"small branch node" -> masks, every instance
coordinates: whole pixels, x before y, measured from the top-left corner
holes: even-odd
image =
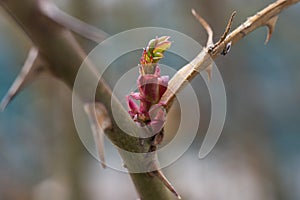
[[[230,31],[235,14],[236,16],[236,11],[233,11],[233,12],[230,17],[227,24],[226,28],[223,34],[220,38],[218,42],[215,43],[209,52],[211,54],[215,54],[214,50],[225,41],[226,38]],[[231,43],[230,41],[228,44],[224,44],[225,47],[224,48],[221,53],[221,55],[226,55],[229,51],[231,47]],[[227,45],[229,44],[230,42],[230,45]]]
[[[224,56],[228,54],[227,53],[230,51],[232,43],[231,41],[229,42],[228,42],[222,51],[221,54],[222,55]]]

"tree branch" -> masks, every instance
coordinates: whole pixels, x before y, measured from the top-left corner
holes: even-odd
[[[100,35],[94,33],[96,30],[89,28],[87,32],[81,30],[85,24],[76,22],[76,20],[59,20],[55,17],[64,15],[55,15],[55,9],[49,11],[49,6],[45,11],[46,0],[25,0],[21,1],[17,0],[0,0],[0,4],[18,24],[28,36],[47,65],[49,70],[72,89],[80,65],[86,57],[86,54],[74,37],[70,29],[89,38],[99,41],[102,37],[101,32],[97,31]],[[180,69],[170,81],[168,89],[161,100],[166,103],[168,109],[169,109],[175,96],[184,86],[187,81],[191,81],[200,71],[204,70],[211,65],[213,59],[222,53],[229,43],[234,44],[251,32],[261,26],[265,25],[269,27],[269,39],[274,27],[276,20],[273,19],[284,9],[300,1],[300,0],[279,0],[267,7],[250,18],[224,38],[224,40],[214,45],[207,45],[192,62]],[[99,75],[90,62],[85,71],[87,77],[89,77],[84,88],[75,91],[83,102],[87,103],[95,101],[103,104],[106,108],[110,108],[111,100],[118,107],[119,113],[123,119],[123,123],[131,127],[133,132],[137,132],[138,130],[126,111],[112,94],[111,90],[102,78],[100,80],[96,92],[95,99],[89,99],[86,91],[90,84],[99,78]],[[173,199],[161,180],[155,176],[151,176],[147,173],[130,173],[131,177],[135,185],[140,198],[144,200],[151,199]],[[122,149],[132,152],[147,152],[151,141],[146,141],[145,145],[140,144],[139,138],[130,136],[122,131],[117,125],[112,116],[112,111],[108,109],[108,114],[111,119],[111,128],[106,129],[105,133],[113,143]],[[126,166],[130,169],[135,167],[146,160],[143,156],[129,157],[120,152]]]
[[[208,45],[189,63],[181,68],[172,78],[169,83],[168,89],[163,96],[161,100],[166,106],[166,109],[169,110],[176,95],[185,86],[187,81],[191,81],[197,74],[211,66],[214,59],[222,53],[224,49],[228,48],[227,44],[233,45],[235,44],[244,37],[253,31],[263,26],[267,26],[269,30],[266,41],[267,42],[270,38],[275,26],[277,19],[279,13],[290,6],[295,4],[299,2],[300,0],[278,0],[265,8],[254,15],[250,17],[243,23],[224,38],[221,38],[216,44],[212,45]],[[210,39],[212,34],[206,26],[210,26],[202,19],[198,18],[195,11],[192,11],[196,17],[204,27],[207,31]],[[228,24],[231,24],[231,19]]]
[[[61,80],[72,89],[77,73],[81,64],[87,56],[69,29],[62,24],[48,17],[48,13],[44,13],[44,3],[50,3],[49,1],[43,0],[23,0],[25,1],[12,0],[8,1],[4,0],[0,0],[0,4],[25,33],[36,47],[44,61],[48,64],[48,68],[54,76]],[[91,62],[85,69],[85,76],[90,78],[86,81],[84,87],[75,91],[84,103],[88,103],[96,101],[104,104],[106,108],[110,107],[112,100],[117,107],[119,114],[123,120],[122,122],[127,126],[131,126],[132,132],[137,132],[137,127],[131,119],[127,112],[121,105],[116,98],[112,96],[111,90],[103,79],[98,81],[100,77]],[[143,200],[152,199],[172,199],[173,197],[162,181],[159,178],[151,176],[147,173],[129,173],[132,179],[139,195]],[[112,129],[107,129],[105,133],[112,142],[121,149],[131,152],[141,152],[145,153],[149,150],[150,140],[141,145],[139,138],[131,136],[121,130],[113,119],[112,115],[112,111],[108,108],[108,113],[112,121]],[[129,171],[136,171],[139,167],[139,163],[145,163],[145,158],[142,154],[134,157],[129,156],[123,152],[120,153]],[[95,99],[90,99],[87,90],[93,82],[98,82],[98,86],[96,90]],[[150,160],[155,154],[146,159]]]

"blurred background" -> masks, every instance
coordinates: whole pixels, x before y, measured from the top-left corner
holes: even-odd
[[[226,123],[220,139],[212,152],[204,160],[199,160],[198,152],[207,129],[210,117],[210,101],[208,92],[203,79],[199,76],[192,81],[192,85],[200,101],[201,117],[200,126],[197,137],[187,152],[175,163],[164,169],[167,176],[184,199],[195,200],[241,200],[296,200],[300,199],[300,84],[300,22],[300,3],[284,11],[280,16],[274,33],[268,45],[264,45],[267,29],[262,27],[249,35],[234,46],[226,57],[218,57],[216,63],[222,75],[226,89],[228,102]],[[128,175],[108,168],[104,170],[82,145],[76,132],[72,118],[71,101],[71,92],[62,82],[50,77],[42,76],[19,94],[0,116],[0,200],[46,200],[50,199],[63,200],[102,200],[137,199],[138,197]],[[54,0],[58,7],[68,13],[113,35],[125,30],[140,27],[151,26],[168,28],[179,31],[193,38],[204,45],[206,41],[206,33],[189,11],[194,8],[209,22],[215,32],[215,41],[220,37],[233,10],[238,11],[233,23],[233,29],[249,17],[273,1],[264,0],[188,0],[184,1],[174,0],[84,0]],[[12,21],[1,10],[0,25],[0,97],[3,97],[20,70],[30,47],[28,40]],[[186,62],[167,54],[164,62],[177,69]],[[169,117],[169,130],[178,118],[179,108],[175,105]],[[88,53],[96,44],[77,37]],[[119,75],[117,70],[106,76],[110,80]],[[122,65],[115,63],[119,67],[126,66],[123,61]]]

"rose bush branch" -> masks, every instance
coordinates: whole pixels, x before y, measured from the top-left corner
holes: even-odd
[[[78,71],[81,64],[87,55],[76,40],[74,36],[74,32],[95,41],[100,41],[107,36],[103,32],[75,19],[59,10],[52,4],[46,0],[0,0],[0,5],[18,25],[28,37],[32,43],[33,50],[26,66],[29,71],[25,71],[24,75],[18,77],[18,84],[14,84],[17,88],[11,88],[12,95],[7,95],[7,97],[13,97],[24,85],[22,81],[30,82],[37,75],[36,70],[30,69],[40,69],[48,72],[62,81],[72,89]],[[191,80],[201,71],[207,69],[213,60],[225,50],[230,43],[233,45],[245,36],[254,30],[262,26],[268,26],[270,36],[274,28],[276,21],[276,16],[284,9],[300,1],[300,0],[279,0],[264,9],[248,19],[240,26],[227,35],[219,43],[207,45],[193,61],[178,71],[170,81],[168,88],[161,100],[169,108],[174,98],[174,92],[177,93],[184,87],[184,83]],[[152,142],[147,140],[142,146],[138,138],[130,136],[122,131],[117,125],[112,116],[112,112],[110,108],[111,102],[113,100],[123,119],[123,123],[130,127],[133,132],[138,130],[125,109],[119,104],[117,99],[113,97],[110,89],[103,79],[100,79],[94,99],[89,98],[86,91],[91,83],[99,80],[99,75],[91,63],[87,66],[86,75],[89,79],[84,87],[75,91],[84,103],[99,103],[99,113],[106,113],[107,117],[103,123],[103,118],[98,119],[100,127],[94,129],[100,128],[117,147],[133,152],[147,152]],[[173,199],[173,197],[158,176],[151,176],[147,173],[129,173],[142,200],[153,199]],[[144,156],[131,158],[121,153],[123,159],[126,166],[133,169],[140,162],[144,161]],[[4,98],[5,106],[8,102]],[[202,23],[206,27],[207,31],[209,27]],[[40,62],[34,62],[36,58]],[[107,118],[111,120],[109,123]]]
[[[206,47],[189,63],[181,68],[172,78],[169,83],[168,89],[161,99],[161,101],[165,103],[168,110],[171,106],[176,94],[185,86],[186,81],[190,81],[198,74],[202,71],[208,69],[211,65],[213,60],[217,57],[222,54],[223,51],[226,50],[228,44],[233,45],[235,44],[244,37],[253,31],[263,26],[267,26],[268,30],[266,42],[268,42],[274,30],[278,15],[281,12],[285,9],[299,2],[300,0],[278,0],[255,14],[254,16],[248,17],[246,21],[239,26],[230,33],[226,34],[225,38],[221,37],[219,41],[212,45],[212,30],[206,21],[202,18],[194,11],[192,12],[195,16],[204,27],[208,34],[208,41]]]

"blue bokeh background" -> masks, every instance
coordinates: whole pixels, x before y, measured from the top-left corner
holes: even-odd
[[[196,157],[208,124],[210,107],[208,92],[202,79],[198,77],[191,82],[200,99],[201,119],[198,137],[185,155],[171,166],[165,169],[167,175],[185,199],[212,199],[216,200],[231,199],[300,200],[300,90],[300,21],[300,3],[284,11],[280,16],[274,33],[269,43],[265,46],[266,28],[260,28],[236,44],[227,56],[217,58],[216,63],[223,77],[228,99],[228,113],[223,133],[216,147],[210,155],[202,161]],[[0,116],[0,200],[33,199],[37,200],[52,199],[133,199],[138,197],[128,175],[108,169],[104,171],[82,146],[73,125],[71,109],[71,93],[65,85],[53,77],[41,76],[20,93]],[[273,1],[265,0],[228,0],[220,1],[188,0],[184,1],[174,0],[129,0],[125,1],[117,0],[55,0],[54,2],[64,11],[102,29],[111,35],[136,27],[153,26],[173,29],[186,34],[205,45],[206,35],[203,29],[193,17],[190,11],[193,7],[210,23],[215,32],[215,41],[222,33],[232,10],[238,11],[232,27],[236,27],[248,17]],[[0,97],[3,97],[20,70],[30,46],[30,42],[1,9],[0,30]],[[184,62],[166,55],[166,62],[176,69]],[[88,52],[93,47],[93,43],[77,38]],[[172,117],[176,120],[176,105]]]

